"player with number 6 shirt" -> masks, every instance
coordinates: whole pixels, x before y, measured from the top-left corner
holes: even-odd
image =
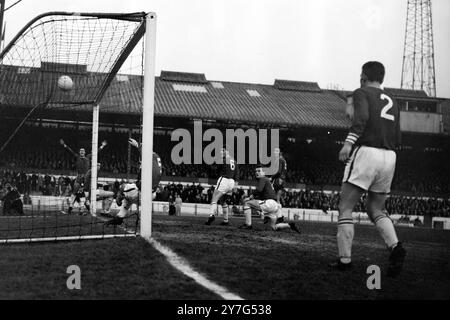
[[[222,206],[224,219],[221,225],[229,225],[228,219],[230,210],[226,201],[226,197],[230,196],[237,183],[237,181],[239,174],[238,165],[234,159],[230,156],[229,151],[224,148],[220,150],[222,160],[220,166],[220,170],[221,174],[217,182],[212,198],[210,208],[210,215],[208,219],[204,224],[209,225],[215,220],[215,215],[217,214],[218,206],[218,202],[222,199]]]

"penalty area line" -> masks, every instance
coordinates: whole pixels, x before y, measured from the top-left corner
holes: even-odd
[[[193,269],[186,260],[179,256],[169,248],[163,245],[154,239],[152,238],[144,238],[147,242],[151,244],[155,249],[165,256],[170,265],[171,265],[177,270],[194,280],[195,282],[219,296],[226,300],[245,300],[237,295],[231,292],[224,287],[219,285],[208,279],[203,275],[197,271]]]

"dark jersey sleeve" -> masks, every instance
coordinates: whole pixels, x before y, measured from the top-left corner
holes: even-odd
[[[73,156],[78,157],[79,155],[72,150],[68,145],[64,145],[65,149],[67,149]]]
[[[363,133],[366,127],[367,122],[369,119],[369,103],[368,98],[362,90],[358,89],[358,90],[354,91],[353,95],[354,107],[354,116],[351,128],[350,128],[348,136],[346,141],[354,144]]]
[[[278,163],[278,170],[276,174],[272,176],[273,181],[275,179],[276,179],[280,178],[284,180],[285,180],[287,172],[287,163],[284,157],[280,157]]]

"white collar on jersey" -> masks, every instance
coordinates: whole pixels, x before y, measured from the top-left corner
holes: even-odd
[[[383,90],[383,88],[380,83],[376,82],[372,82],[368,81],[366,84],[367,87],[373,87],[378,88]]]

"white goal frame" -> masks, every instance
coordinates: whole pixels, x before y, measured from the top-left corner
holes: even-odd
[[[144,66],[143,112],[142,137],[142,149],[141,164],[142,168],[141,175],[141,194],[140,235],[144,238],[149,239],[152,234],[152,179],[153,157],[153,139],[155,90],[155,69],[156,47],[156,26],[157,18],[155,13],[149,13],[146,20],[146,24]]]

